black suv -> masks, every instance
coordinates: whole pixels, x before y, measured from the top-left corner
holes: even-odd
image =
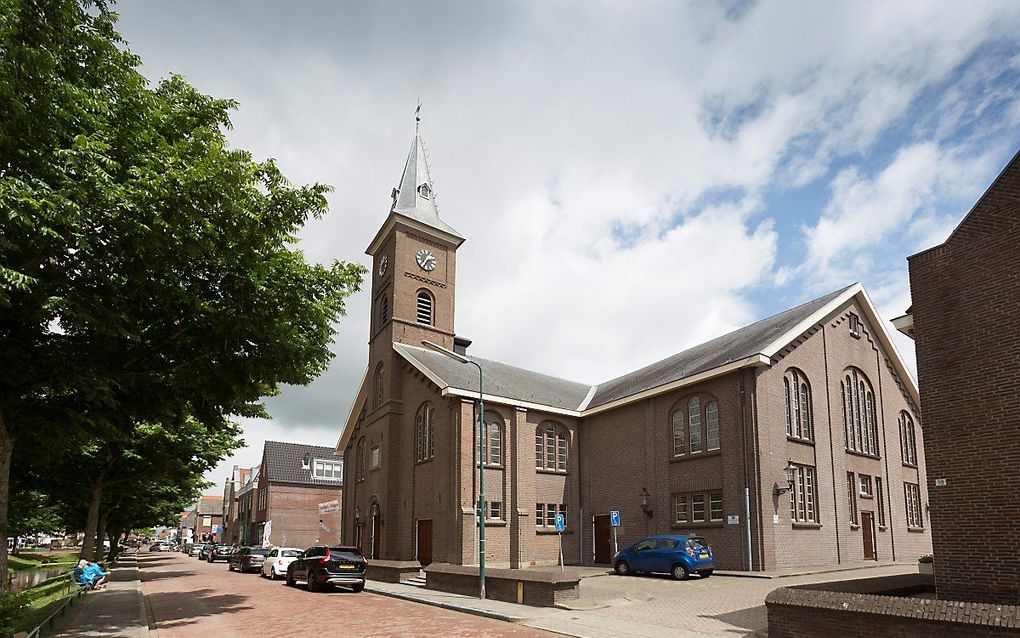
[[[211,563],[220,560],[229,560],[235,549],[229,545],[215,545],[207,552],[207,562]]]
[[[305,580],[308,591],[318,591],[322,586],[349,585],[355,593],[364,590],[367,562],[357,547],[316,545],[307,549],[288,566],[286,581],[288,586],[294,586],[297,580]]]
[[[246,547],[241,548],[232,554],[228,560],[228,570],[232,571],[236,569],[243,573],[247,571],[260,571],[263,563],[270,551],[270,548],[254,547]]]

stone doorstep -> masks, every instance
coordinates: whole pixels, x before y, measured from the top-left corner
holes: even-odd
[[[768,579],[805,576],[844,572],[867,570],[893,566],[907,566],[913,563],[889,561],[883,561],[872,564],[808,568],[795,568],[762,572],[754,571],[726,570],[714,570],[713,576]]]

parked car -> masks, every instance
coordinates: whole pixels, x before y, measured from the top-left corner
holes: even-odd
[[[696,573],[705,578],[710,577],[714,569],[714,556],[710,547],[704,538],[692,535],[657,535],[642,539],[618,553],[613,560],[615,571],[621,575],[636,573],[667,573],[679,580],[686,580],[690,574]]]
[[[301,554],[301,550],[297,548],[275,548],[270,551],[262,565],[260,572],[261,576],[270,578],[274,580],[285,576],[289,565]]]
[[[207,561],[211,552],[216,546],[214,543],[207,543],[202,545],[200,551],[198,555],[199,559]]]
[[[200,544],[193,544],[189,546],[188,555],[191,556],[199,556],[204,546]]]
[[[227,561],[234,552],[234,548],[229,545],[213,545],[207,556],[207,562],[211,563],[220,560]]]
[[[337,585],[350,586],[355,593],[364,590],[367,562],[357,547],[316,545],[305,550],[287,566],[286,581],[288,586],[295,586],[297,580],[304,580],[308,591],[314,592],[325,586],[331,587]]]
[[[181,544],[180,549],[181,553],[188,554],[189,554],[191,549],[194,545],[191,543]]]
[[[228,570],[232,571],[236,569],[243,573],[247,571],[261,571],[262,565],[270,551],[269,548],[245,546],[238,549],[232,553],[228,560]]]

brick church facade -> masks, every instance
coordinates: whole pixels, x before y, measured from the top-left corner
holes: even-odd
[[[565,514],[564,553],[568,564],[603,564],[612,560],[609,510],[620,510],[619,549],[651,533],[691,532],[706,537],[715,550],[719,569],[755,570],[893,560],[913,561],[932,550],[917,390],[865,290],[857,283],[684,351],[616,379],[594,385],[573,382],[466,354],[470,342],[455,333],[456,251],[465,239],[439,218],[421,138],[416,134],[388,215],[366,251],[373,258],[369,366],[336,448],[344,460],[343,539],[361,546],[367,557],[477,565],[476,526],[479,460],[484,464],[486,560],[492,566],[519,567],[556,563],[559,554],[554,514]],[[483,446],[478,446],[478,369],[423,346],[424,340],[463,354],[482,367],[485,404]]]

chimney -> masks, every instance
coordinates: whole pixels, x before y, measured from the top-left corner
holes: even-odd
[[[466,355],[467,348],[472,344],[472,340],[459,336],[454,336],[454,352],[461,355]]]

